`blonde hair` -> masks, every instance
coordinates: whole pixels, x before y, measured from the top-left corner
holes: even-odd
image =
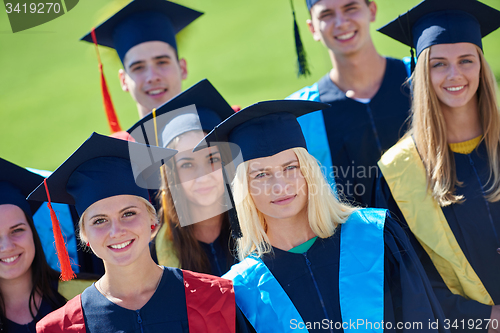
[[[87,248],[87,244],[86,246],[87,241],[84,235],[85,230],[84,227],[84,221],[87,210],[85,210],[82,214],[79,220],[78,225],[77,235],[80,240],[80,243],[82,247]],[[143,197],[135,196],[137,198],[145,204],[148,213],[153,221],[158,225],[158,217],[157,218],[156,210],[152,204],[147,200]],[[153,232],[151,240],[152,239],[153,239],[159,229],[159,227],[157,226],[154,233]]]
[[[339,202],[335,197],[330,186],[326,181],[316,159],[303,148],[292,148],[298,159],[301,172],[306,181],[308,190],[308,204],[307,208],[309,224],[313,232],[320,238],[326,238],[333,235],[338,225],[344,223],[350,215],[356,208],[344,203]],[[237,240],[237,249],[239,261],[253,253],[260,257],[272,250],[269,239],[266,234],[267,226],[264,216],[257,208],[250,194],[247,174],[249,165],[248,161],[239,165],[236,171],[236,175],[232,185],[236,208],[243,236]]]
[[[455,187],[461,185],[456,174],[454,156],[448,146],[446,123],[440,107],[440,103],[432,84],[430,74],[430,48],[426,48],[420,55],[414,72],[411,79],[413,94],[412,112],[410,129],[405,137],[412,134],[426,170],[427,180],[427,185],[430,189],[434,198],[442,207],[461,202],[466,198],[455,194]],[[479,86],[477,91],[479,115],[483,133],[482,139],[485,143],[489,160],[490,177],[487,182],[492,184],[487,190],[487,199],[491,202],[500,200],[500,165],[499,161],[500,143],[500,115],[497,103],[496,91],[497,87],[495,78],[480,48],[476,46],[481,65]]]

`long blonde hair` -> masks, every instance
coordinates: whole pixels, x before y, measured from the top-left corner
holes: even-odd
[[[455,194],[455,187],[461,185],[456,174],[454,156],[448,146],[446,123],[440,105],[439,100],[433,87],[430,76],[430,48],[426,48],[420,55],[414,72],[411,79],[413,94],[411,121],[410,128],[406,136],[412,135],[426,171],[428,187],[431,191],[434,198],[442,207],[464,201],[463,196]],[[479,115],[483,133],[482,139],[485,143],[489,160],[490,176],[488,182],[492,184],[487,190],[487,199],[491,202],[500,200],[500,164],[499,160],[500,146],[500,114],[497,102],[496,92],[497,88],[495,78],[480,48],[476,46],[481,65],[479,86],[477,91]]]
[[[316,159],[303,148],[292,148],[298,159],[301,171],[306,181],[308,188],[308,218],[311,229],[319,238],[326,238],[333,235],[338,225],[345,222],[355,208],[347,204],[342,203],[337,200],[330,187],[323,175]],[[272,247],[266,233],[267,225],[264,216],[257,208],[249,192],[248,175],[249,161],[239,165],[236,171],[236,176],[232,183],[236,208],[243,236],[237,242],[238,259],[242,260],[250,254],[253,253],[259,256],[271,252]]]

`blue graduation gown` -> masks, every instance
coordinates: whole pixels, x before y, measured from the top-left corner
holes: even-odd
[[[441,207],[445,217],[463,253],[485,287],[495,304],[500,304],[500,254],[496,253],[500,245],[500,201],[492,203],[485,200],[483,193],[488,187],[487,183],[489,175],[488,157],[485,145],[481,143],[472,153],[468,154],[453,153],[454,155],[457,178],[464,186],[456,186],[456,193],[463,195],[466,200],[462,203]],[[403,215],[397,205],[382,174],[377,183],[376,206],[389,209],[398,217],[404,227],[408,230],[414,247],[427,273],[446,316],[451,322],[465,320],[465,326],[460,323],[457,331],[474,331],[467,326],[468,319],[483,320],[481,327],[485,327],[484,319],[489,319],[491,314],[491,306],[453,294],[447,287],[427,254],[412,234]]]
[[[4,319],[6,323],[3,323],[3,328],[1,331],[20,333],[36,333],[36,323],[46,315],[54,310],[50,305],[48,301],[44,297],[43,299],[38,312],[34,319],[30,323],[22,325],[16,323],[6,318]]]
[[[204,251],[207,256],[210,263],[210,274],[216,276],[221,276],[226,273],[234,262],[230,261],[232,257],[229,252],[229,239],[221,235],[213,242],[209,244],[200,241],[199,243],[201,247]]]
[[[41,321],[37,326],[38,332],[67,332],[90,333],[123,332],[131,333],[166,332],[189,332],[193,326],[195,331],[222,332],[248,332],[248,327],[246,321],[234,302],[234,295],[231,282],[215,277],[168,267],[164,267],[163,276],[155,292],[148,302],[140,309],[134,311],[122,307],[111,302],[96,289],[94,285],[88,288],[84,292],[68,302],[66,306],[52,313]]]
[[[273,248],[274,253],[264,255],[262,260],[294,305],[309,332],[344,331],[339,324],[344,323],[341,313],[339,286],[339,259],[341,255],[342,227],[341,225],[334,235],[326,239],[318,238],[307,252],[301,254],[293,253]],[[429,322],[442,321],[443,317],[442,311],[429,283],[424,271],[400,226],[391,218],[387,216],[383,232],[384,254],[383,291],[383,315],[386,331],[410,332],[417,331],[416,325],[405,329],[397,330],[397,323],[421,323],[421,330],[429,332],[446,332],[441,326],[439,330],[429,329]],[[297,328],[297,321],[293,321],[289,318],[278,318],[289,323],[291,333]],[[358,292],[357,290],[342,290],[347,295]],[[243,273],[243,281],[255,281],[247,277],[247,273]],[[265,283],[266,278],[256,278],[260,284]],[[284,309],[272,309],[278,314],[284,313]],[[361,257],[360,262],[353,265],[364,265]],[[252,285],[245,285],[243,289],[252,287]],[[259,312],[267,309],[258,307]]]
[[[395,144],[406,131],[405,121],[409,114],[410,104],[410,96],[409,89],[403,85],[407,77],[407,69],[403,61],[387,57],[387,65],[382,84],[376,94],[367,105],[346,97],[345,93],[330,80],[329,73],[312,86],[304,88],[288,97],[290,99],[304,99],[332,104],[331,108],[321,111],[314,112],[303,116],[298,119],[305,137],[309,152],[318,159],[330,184],[336,184],[336,189],[348,199],[364,206],[372,206],[373,185],[378,174],[377,162],[385,151]]]

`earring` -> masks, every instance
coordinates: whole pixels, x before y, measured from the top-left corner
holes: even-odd
[[[156,227],[156,225],[151,225],[151,230],[154,231]]]
[[[90,243],[88,241],[86,244],[87,247],[90,247]]]

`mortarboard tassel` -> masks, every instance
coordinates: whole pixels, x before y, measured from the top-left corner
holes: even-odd
[[[228,211],[228,215],[231,228],[231,234],[234,239],[238,239],[242,237],[242,234],[236,210],[233,196],[229,181],[227,175],[225,167],[225,162],[227,154],[221,150],[221,167],[223,176],[223,180],[225,184],[229,199],[232,207]],[[217,127],[214,128],[216,137],[216,141],[219,142],[217,134]]]
[[[294,24],[294,28],[295,42],[297,56],[298,68],[298,77],[302,76],[306,76],[310,75],[310,71],[309,71],[306,57],[306,53],[301,39],[297,23],[293,4],[293,0],[289,0],[291,5]]]
[[[48,200],[48,207],[50,211],[51,218],[56,248],[57,255],[60,263],[61,273],[60,277],[62,281],[68,281],[76,277],[76,276],[72,269],[69,257],[62,234],[59,222],[55,213],[51,205],[51,201],[50,196],[46,182],[46,179],[44,179],[44,184]]]
[[[101,88],[103,99],[104,106],[110,128],[112,134],[113,133],[120,132],[121,130],[115,110],[109,92],[103,71],[103,68],[99,54],[97,41],[95,34],[95,28],[92,28],[91,33],[92,38],[95,45],[98,61],[99,66],[99,70],[101,77]]]

